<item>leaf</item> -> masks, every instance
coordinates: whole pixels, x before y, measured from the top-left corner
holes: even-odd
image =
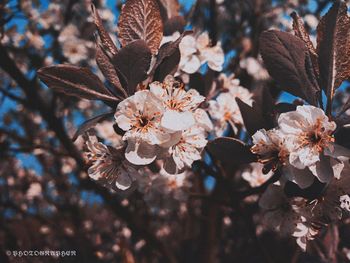
[[[303,41],[297,37],[285,32],[273,30],[262,32],[260,39],[260,51],[265,64],[269,73],[280,86],[284,90],[294,95],[304,99],[313,105],[317,105],[317,98],[319,89],[315,84],[313,80],[310,80],[307,69],[310,65],[306,65],[308,50]]]
[[[41,80],[49,87],[65,94],[82,98],[93,100],[99,99],[105,101],[119,101],[104,85],[98,77],[92,73],[89,69],[70,65],[65,65],[61,64],[55,66],[45,67],[38,70],[38,74]]]
[[[340,127],[338,130],[337,128],[335,135],[334,133],[335,140],[337,144],[349,149],[350,149],[350,126],[346,126],[348,127]]]
[[[270,89],[271,88],[264,86],[262,86],[255,89],[253,97],[254,103],[253,105],[256,110],[260,112],[263,119],[266,125],[272,128],[273,129],[275,117],[274,119],[275,112],[274,111],[275,106],[275,102],[271,94]]]
[[[145,41],[141,40],[136,40],[123,48],[119,50],[118,54],[113,57],[112,61],[116,69],[126,78],[128,85],[128,94],[131,95],[135,93],[135,88],[139,83],[147,78],[147,73],[150,67],[152,56],[151,52],[147,45]]]
[[[116,93],[122,95],[123,99],[127,97],[127,93],[124,89],[118,77],[117,71],[116,70],[111,62],[109,58],[104,52],[98,44],[96,51],[96,61],[98,66],[105,77],[112,85],[115,90]]]
[[[166,43],[160,47],[159,52],[158,51],[156,62],[153,67],[149,75],[153,75],[156,70],[161,64],[165,59],[171,56],[176,52],[179,50],[179,45],[183,37],[193,32],[191,31],[184,31],[179,38],[174,41]]]
[[[165,36],[171,36],[173,33],[178,32],[182,33],[186,24],[186,22],[183,16],[176,16],[169,19],[165,22],[164,23],[164,27],[163,32]]]
[[[104,27],[102,23],[102,21],[94,5],[92,3],[91,8],[94,20],[94,24],[96,25],[103,47],[107,50],[113,55],[117,54],[118,53],[118,49],[117,48],[113,42],[110,36]]]
[[[303,40],[306,46],[311,53],[317,57],[316,49],[310,39],[309,35],[306,30],[303,22],[299,15],[295,12],[292,12],[291,16],[293,19],[293,29],[296,36]]]
[[[237,165],[250,163],[257,161],[257,157],[251,152],[249,146],[245,145],[242,141],[234,138],[224,137],[220,137],[208,143],[208,149],[211,154],[220,161],[232,164],[233,163]]]
[[[174,74],[176,71],[181,58],[180,50],[178,49],[176,49],[174,53],[172,55],[165,58],[158,67],[155,73],[154,81],[155,80],[157,80],[161,82],[165,79],[166,76],[170,74]]]
[[[96,124],[105,120],[113,116],[114,114],[114,112],[107,112],[109,113],[104,113],[100,115],[94,117],[86,121],[82,124],[80,125],[78,129],[73,136],[72,140],[74,141],[81,135],[91,128],[95,126]]]
[[[293,29],[296,36],[303,40],[310,54],[311,59],[314,71],[318,79],[319,76],[318,57],[316,50],[313,44],[310,39],[309,35],[306,30],[304,26],[304,24],[302,20],[296,12],[294,12],[290,15],[293,19]]]
[[[253,102],[253,107],[250,106],[238,98],[236,98],[236,101],[239,107],[244,123],[245,126],[249,134],[252,135],[257,131],[260,129],[264,128],[268,129],[270,128],[266,123],[261,113],[262,112],[257,110]]]
[[[326,92],[328,100],[327,107],[327,111],[330,112],[332,99],[336,90],[344,80],[350,77],[350,19],[347,13],[347,5],[342,1],[336,1],[326,15],[321,19],[317,29],[317,51],[319,58],[319,65],[322,87]]]
[[[118,37],[120,41],[122,46],[126,46],[136,40],[140,39],[145,41],[151,50],[153,54],[157,54],[163,35],[163,26],[158,4],[156,0],[128,0],[122,9],[119,20],[118,25]]]
[[[349,109],[350,109],[350,97],[348,97],[347,101],[344,103],[341,109],[337,114],[337,118],[338,117],[344,113]]]

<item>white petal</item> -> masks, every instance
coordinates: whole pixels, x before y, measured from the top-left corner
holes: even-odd
[[[129,139],[128,141],[128,145],[125,152],[125,156],[128,161],[136,165],[146,165],[151,163],[156,159],[157,155],[157,146],[155,145],[151,145],[145,142],[137,142],[137,141],[133,139]]]
[[[161,121],[161,126],[171,131],[179,131],[184,130],[190,127],[195,124],[195,120],[193,114],[190,112],[179,112],[171,110],[167,110],[164,114]]]
[[[186,60],[181,59],[180,63],[180,67],[182,70],[183,71],[189,74],[193,74],[194,73],[200,68],[201,64],[201,63],[198,57],[194,55],[189,56],[191,57],[186,58]]]
[[[117,188],[123,191],[124,191],[130,188],[132,184],[132,180],[128,174],[125,170],[121,168],[119,171],[118,176],[116,178],[115,184]]]

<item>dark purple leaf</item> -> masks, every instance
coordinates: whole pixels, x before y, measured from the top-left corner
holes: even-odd
[[[156,0],[128,0],[122,9],[119,20],[118,25],[118,37],[123,47],[137,40],[144,40],[150,49],[153,54],[157,54],[163,35],[163,26],[158,4]]]
[[[114,66],[111,62],[109,58],[105,53],[100,47],[101,46],[97,46],[96,53],[96,61],[98,66],[105,77],[111,84],[113,86],[114,90],[117,94],[122,96],[123,98],[127,98],[127,93],[124,89],[118,77],[117,71],[116,70]]]
[[[186,32],[182,33],[180,37],[176,40],[175,41],[166,43],[160,47],[159,51],[157,55],[157,59],[155,64],[152,69],[150,73],[150,75],[153,75],[154,73],[163,61],[164,60],[169,57],[170,57],[176,52],[178,52],[179,48],[180,47],[178,47],[183,37],[191,33],[191,31],[184,31]]]
[[[318,56],[316,50],[313,44],[310,39],[309,35],[306,30],[304,26],[304,24],[302,20],[296,12],[293,12],[291,15],[293,19],[293,28],[295,35],[301,39],[305,44],[308,50],[309,56],[312,64],[309,68],[311,69],[311,67],[314,71],[310,73],[315,76],[315,81],[317,86],[318,85],[319,79],[319,75]]]
[[[350,77],[350,19],[347,13],[347,5],[342,1],[336,1],[326,15],[321,19],[317,29],[317,50],[319,61],[320,74],[322,87],[326,92],[328,100],[327,105],[327,112],[331,113],[331,107],[332,99],[336,90],[344,80]]]
[[[174,74],[176,72],[178,65],[180,61],[181,55],[179,49],[177,49],[172,55],[165,58],[158,67],[156,71],[154,76],[154,80],[157,80],[162,82],[166,76],[170,74]]]
[[[61,64],[63,65],[59,65],[41,68],[38,72],[40,79],[49,87],[65,94],[82,98],[93,100],[97,100],[110,101],[114,102],[119,101],[104,85],[98,77],[89,70],[90,69],[69,65],[65,65]]]
[[[103,47],[107,50],[113,55],[117,54],[118,53],[118,49],[117,48],[113,42],[110,36],[104,27],[102,23],[102,21],[94,5],[92,3],[91,7],[95,25],[96,25]]]
[[[310,80],[310,70],[306,69],[311,65],[305,61],[307,61],[308,50],[303,41],[297,37],[285,32],[273,30],[262,32],[260,39],[260,50],[265,64],[271,76],[280,86],[284,90],[294,95],[304,99],[313,105],[317,105],[317,99],[319,91],[318,87],[315,84],[313,79]]]
[[[141,82],[147,78],[147,72],[150,66],[152,55],[150,50],[147,45],[145,41],[141,40],[137,40],[121,49],[116,56],[114,56],[112,60],[115,67],[127,81],[128,87],[128,94],[130,95],[134,94],[136,86]]]
[[[238,98],[236,98],[236,101],[240,109],[241,114],[244,122],[244,124],[249,134],[252,135],[257,131],[260,129],[264,128],[268,129],[270,128],[266,123],[262,114],[261,111],[256,108],[256,105],[253,104],[253,108]]]
[[[186,24],[184,17],[180,16],[176,16],[171,18],[164,23],[164,30],[163,28],[164,34],[165,36],[169,36],[176,32],[178,32],[182,33]]]
[[[229,164],[233,164],[237,165],[251,163],[257,161],[256,157],[250,150],[249,146],[245,145],[242,141],[234,138],[225,137],[221,137],[209,142],[208,147],[209,151],[216,159]]]

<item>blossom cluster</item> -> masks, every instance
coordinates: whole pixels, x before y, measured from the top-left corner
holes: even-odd
[[[202,65],[207,63],[208,67],[213,70],[218,72],[222,71],[224,62],[224,53],[221,47],[221,43],[219,42],[214,46],[210,45],[211,41],[207,32],[204,32],[196,36],[194,35],[188,35],[184,36],[179,45],[181,57],[178,67],[178,71],[176,75],[182,75],[184,78],[184,74],[192,74],[198,71]],[[163,37],[162,44],[168,43],[170,41],[174,41],[180,36],[180,32],[176,32],[172,35]]]
[[[253,101],[252,98],[252,94],[245,88],[241,86],[239,80],[233,75],[227,76],[224,74],[219,74],[218,81],[222,87],[221,88],[222,92],[217,96],[215,100],[209,100],[209,106],[208,111],[212,119],[213,119],[215,135],[218,136],[222,136],[227,129],[229,124],[235,133],[237,133],[239,127],[243,127],[243,120],[238,106],[236,100],[237,97],[249,105],[251,105]]]
[[[201,158],[200,152],[207,143],[206,136],[206,131],[210,130],[212,125],[210,120],[204,110],[197,108],[206,99],[193,89],[186,91],[183,85],[176,81],[172,76],[168,76],[163,83],[157,82],[150,83],[150,89],[138,91],[132,96],[126,99],[119,104],[115,115],[115,119],[118,126],[125,131],[123,138],[127,142],[126,159],[132,163],[138,165],[143,165],[150,164],[157,158],[164,160],[164,169],[170,173],[174,174],[186,167],[190,166],[192,162]]]
[[[282,234],[290,234],[297,238],[298,245],[305,250],[307,241],[312,240],[324,225],[341,218],[342,209],[349,211],[350,190],[349,185],[349,150],[335,144],[333,134],[337,125],[325,115],[322,109],[307,105],[303,106],[297,106],[296,110],[280,114],[278,121],[278,127],[270,130],[261,129],[252,136],[254,145],[250,150],[259,155],[259,161],[264,165],[265,171],[281,169],[283,173],[279,181],[274,184],[270,185],[260,200],[260,205],[265,211],[265,220],[268,225],[278,228]],[[288,181],[295,183],[301,189],[305,189],[318,182],[327,186],[321,198],[310,201],[306,198],[300,197],[288,198],[283,190],[288,186]]]
[[[334,143],[334,139],[333,134],[336,128],[336,123],[330,120],[324,113],[322,109],[308,105],[303,106],[297,106],[295,111],[283,113],[278,117],[278,127],[270,130],[261,129],[255,133],[252,137],[254,145],[251,150],[260,156],[260,162],[274,170],[283,166],[286,172],[286,179],[294,182],[302,188],[308,188],[314,181],[315,176],[321,183],[328,183],[333,177],[340,178],[340,174],[344,166],[344,162],[348,160],[349,152],[344,148]]]

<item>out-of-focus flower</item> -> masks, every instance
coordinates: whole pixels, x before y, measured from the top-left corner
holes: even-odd
[[[317,26],[319,22],[317,18],[315,18],[317,17],[311,14],[308,14],[304,16],[304,21],[311,27],[309,28],[316,29]]]
[[[26,31],[25,35],[28,40],[28,44],[38,50],[42,49],[44,45],[44,41],[40,34],[36,33],[32,33],[31,31]]]
[[[240,63],[240,67],[246,70],[250,76],[251,75],[254,79],[259,80],[265,80],[269,78],[269,75],[267,71],[262,65],[260,61],[253,57],[248,57],[246,58],[241,60]]]
[[[62,47],[63,51],[63,55],[68,59],[70,63],[75,64],[76,64],[83,60],[87,59],[88,53],[88,49],[87,49],[85,41],[77,38],[75,39],[71,39],[64,42]]]
[[[30,185],[30,186],[28,190],[27,191],[26,196],[29,200],[33,200],[36,196],[37,197],[41,196],[42,192],[42,188],[40,183],[36,182],[31,184]]]
[[[264,222],[269,226],[278,229],[281,233],[285,235],[293,233],[298,222],[300,222],[300,217],[296,211],[295,205],[292,205],[289,199],[285,195],[282,187],[278,185],[272,184],[267,189],[261,197],[259,203],[264,212]]]
[[[184,90],[184,85],[180,85],[172,76],[167,76],[163,83],[156,82],[150,83],[150,90],[156,97],[161,99],[165,110],[161,119],[161,126],[173,132],[184,130],[194,125],[195,121],[194,110],[198,107],[200,103],[204,101],[205,97],[201,96],[196,90],[192,89],[188,91]]]
[[[214,46],[210,46],[210,40],[207,32],[203,32],[203,33],[197,36],[191,35],[186,35],[181,41],[179,45],[181,56],[179,66],[179,70],[178,74],[181,74],[181,72],[188,74],[192,74],[198,71],[201,66],[206,63],[208,64],[208,67],[215,71],[221,71],[224,63],[224,53],[221,47],[221,43],[219,42]],[[164,37],[161,44],[176,40],[180,36],[179,32],[175,32],[172,36],[168,36]]]
[[[40,15],[39,19],[39,23],[43,26],[43,28],[47,29],[52,26],[55,30],[59,30],[61,28],[63,19],[62,7],[60,4],[56,3],[50,3],[46,11]]]
[[[301,216],[301,222],[298,222],[292,235],[293,236],[297,238],[296,241],[300,248],[304,250],[305,252],[307,244],[307,241],[312,240],[313,240],[318,233],[319,232],[317,229],[307,222],[305,217]]]
[[[239,85],[239,80],[234,78],[233,74],[228,77],[222,73],[219,77],[219,81],[221,81],[223,89],[228,92],[223,92],[219,94],[216,100],[209,100],[209,106],[208,111],[214,122],[214,128],[216,136],[221,136],[230,124],[234,131],[237,132],[237,125],[243,125],[243,120],[238,106],[235,99],[238,98],[244,102],[250,105],[252,104],[252,94],[246,89]]]
[[[113,127],[113,123],[112,123],[109,121],[104,121],[100,123],[99,123],[95,126],[95,130],[96,130],[98,135],[105,140],[106,140],[110,143],[114,145],[113,146],[117,148],[122,147],[124,143],[123,144],[122,136],[116,133]]]
[[[81,39],[80,36],[79,30],[76,25],[72,24],[69,24],[62,30],[58,38],[58,40],[62,46],[63,55],[68,59],[70,63],[75,64],[76,64],[88,58],[89,51],[89,47],[92,43],[88,41]]]
[[[124,156],[123,151],[114,148],[103,144],[98,141],[96,136],[89,135],[86,145],[88,150],[87,154],[87,161],[92,164],[88,170],[89,176],[93,179],[98,181],[104,185],[111,187],[114,190],[121,192],[133,189],[134,183],[139,175],[137,170],[127,161],[125,160]]]
[[[262,172],[263,168],[263,164],[259,163],[252,163],[245,169],[241,172],[241,175],[243,179],[247,181],[250,185],[252,187],[257,187],[261,185],[267,181],[273,174],[273,173],[271,170],[269,173],[265,174]]]
[[[269,164],[274,171],[279,165],[284,164],[288,156],[288,152],[285,147],[284,142],[285,138],[284,138],[282,133],[277,129],[273,129],[266,131],[265,129],[261,129],[256,132],[252,137],[254,146],[252,146],[251,151],[259,156],[259,161],[263,164]]]

